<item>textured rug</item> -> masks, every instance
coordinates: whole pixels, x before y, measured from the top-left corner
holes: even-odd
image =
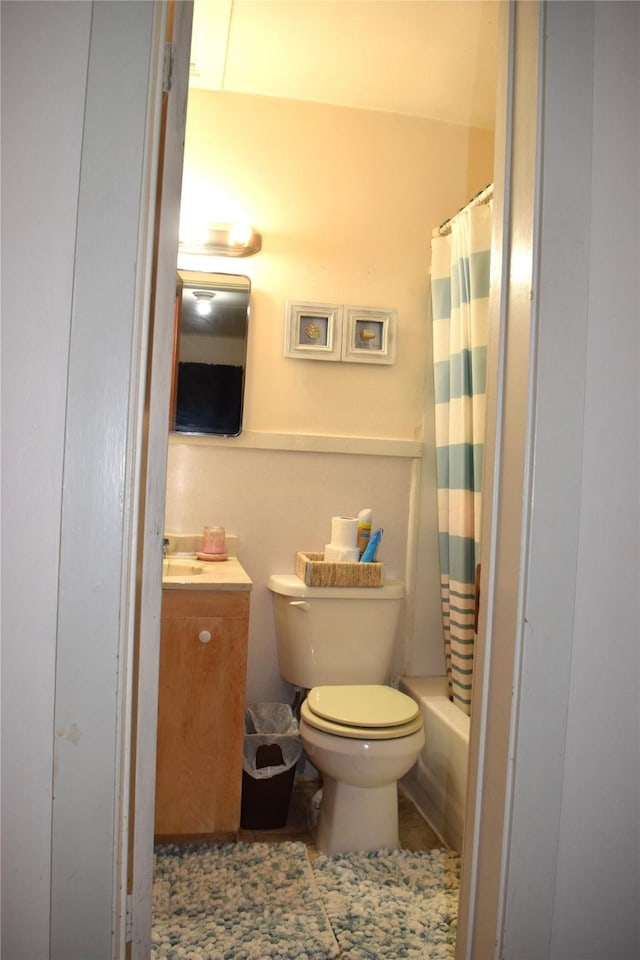
[[[317,857],[311,866],[304,843],[291,841],[277,844],[251,843],[158,847],[155,862],[151,960],[329,960],[339,957],[343,960],[450,960],[454,958],[459,880],[459,856],[443,849],[426,852],[390,851]]]
[[[268,960],[329,960],[339,955],[339,949],[318,893],[304,843],[284,842],[280,844],[249,843],[160,847],[156,850],[153,898],[152,960]]]
[[[408,958],[424,960],[451,960],[455,953],[460,865],[458,854],[439,849],[426,852],[392,851],[317,857],[313,864],[313,869],[323,901],[342,951],[342,956],[348,960],[374,960]]]

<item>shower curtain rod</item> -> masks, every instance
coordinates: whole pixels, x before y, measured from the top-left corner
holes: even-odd
[[[462,208],[452,217],[443,222],[439,227],[433,228],[432,237],[447,236],[451,231],[451,225],[454,218],[464,210],[487,203],[493,198],[494,186],[492,182],[477,194]]]

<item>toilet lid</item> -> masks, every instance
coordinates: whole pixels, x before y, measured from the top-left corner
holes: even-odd
[[[398,739],[409,736],[421,730],[423,725],[420,713],[414,718],[408,722],[391,726],[358,726],[328,720],[313,713],[306,699],[301,706],[301,731],[304,740],[304,723],[320,731],[334,736],[354,739],[374,741]]]
[[[375,728],[399,727],[415,719],[419,714],[418,704],[409,696],[393,688],[377,684],[369,685],[332,685],[315,687],[308,694],[307,701],[310,712],[317,717],[335,723],[351,726]]]

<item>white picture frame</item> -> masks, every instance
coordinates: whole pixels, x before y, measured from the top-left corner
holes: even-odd
[[[342,323],[343,309],[341,305],[306,302],[287,302],[287,315],[285,327],[285,335],[284,356],[288,358],[339,361],[342,347]]]
[[[396,357],[397,323],[397,310],[352,306],[346,306],[344,310],[344,323],[342,353],[342,360],[346,362],[389,364],[394,364]]]

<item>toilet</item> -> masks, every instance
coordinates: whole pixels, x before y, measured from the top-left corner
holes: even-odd
[[[395,635],[404,596],[403,582],[389,579],[382,587],[309,587],[295,575],[272,575],[267,583],[273,598],[278,660],[281,676],[306,696],[301,706],[299,728],[306,756],[322,775],[323,787],[315,842],[324,854],[399,848],[397,783],[413,766],[425,742],[420,708],[412,698],[389,686]]]

